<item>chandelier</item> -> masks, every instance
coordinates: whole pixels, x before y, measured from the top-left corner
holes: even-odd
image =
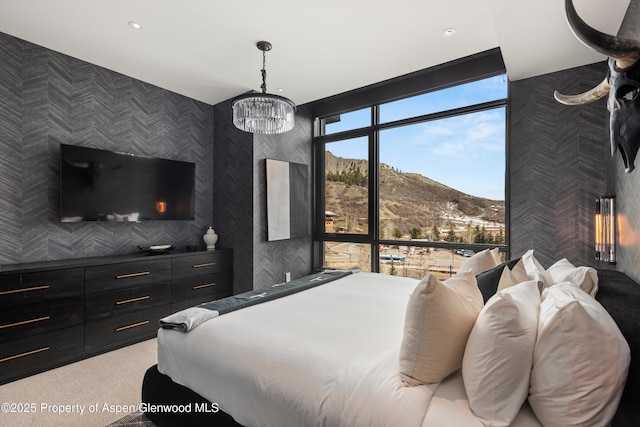
[[[232,103],[233,117],[233,123],[239,129],[247,132],[259,134],[280,134],[291,130],[294,126],[294,115],[296,108],[295,104],[290,100],[284,97],[267,93],[266,82],[266,52],[272,49],[271,43],[265,41],[261,41],[256,44],[257,48],[263,52],[262,85],[261,84],[262,93],[249,93],[241,95],[235,98]]]

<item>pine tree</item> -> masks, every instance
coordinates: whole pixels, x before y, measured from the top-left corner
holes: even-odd
[[[422,229],[418,227],[413,227],[411,231],[411,239],[421,239],[422,237]]]
[[[401,239],[402,235],[403,235],[402,231],[399,227],[395,227],[393,231],[393,237],[397,240]]]

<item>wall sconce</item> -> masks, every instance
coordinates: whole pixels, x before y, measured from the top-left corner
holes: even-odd
[[[615,253],[616,239],[616,219],[615,196],[604,196],[596,199],[595,235],[595,257],[597,261],[606,262],[612,264],[616,263]]]

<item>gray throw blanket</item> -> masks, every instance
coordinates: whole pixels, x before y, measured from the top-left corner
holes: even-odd
[[[159,321],[161,327],[165,329],[172,329],[182,332],[188,332],[204,322],[211,319],[227,313],[264,302],[273,300],[324,284],[359,271],[360,270],[329,270],[284,283],[275,284],[268,287],[228,297],[191,307],[167,316]]]

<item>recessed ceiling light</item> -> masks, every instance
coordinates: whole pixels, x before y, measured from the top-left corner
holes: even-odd
[[[451,37],[456,34],[456,29],[454,28],[450,28],[446,29],[441,33],[442,37]]]
[[[143,28],[142,25],[141,25],[135,21],[129,21],[128,24],[131,27],[137,30],[141,30]]]
[[[279,92],[283,92],[286,90],[283,88],[277,88],[277,91]]]

